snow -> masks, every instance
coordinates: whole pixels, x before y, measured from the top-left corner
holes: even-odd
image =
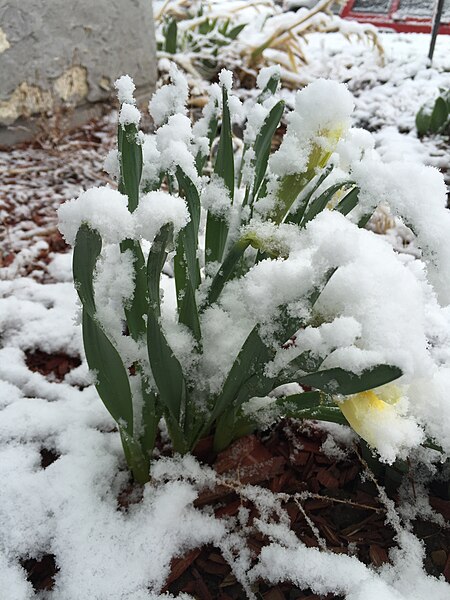
[[[156,136],[158,148],[161,152],[170,148],[172,140],[180,141],[187,145],[191,142],[192,136],[191,121],[186,115],[180,114],[176,114],[169,117],[168,122],[157,130]]]
[[[213,83],[208,88],[208,93],[209,97],[208,101],[202,110],[202,117],[193,125],[193,131],[196,137],[204,137],[208,135],[208,130],[210,122],[215,118],[219,118],[221,112],[222,102],[222,96],[220,87],[217,83]]]
[[[339,445],[335,440],[332,435],[329,434],[321,445],[321,451],[329,458],[334,460],[339,461],[345,460],[348,456],[348,452]]]
[[[240,123],[244,117],[243,107],[240,99],[235,95],[230,93],[228,98],[228,102],[230,113],[231,120],[237,123]]]
[[[324,595],[329,593],[344,594],[347,600],[422,600],[430,593],[439,600],[445,600],[448,596],[448,585],[425,575],[421,569],[423,551],[417,539],[407,532],[402,532],[403,549],[392,553],[393,565],[382,568],[381,573],[370,570],[354,557],[333,554],[297,544],[289,544],[290,540],[285,538],[282,542],[274,542],[261,550],[260,562],[251,573],[252,578],[262,575],[272,583],[282,582],[288,579],[301,588],[310,588],[316,594]]]
[[[117,510],[116,495],[127,480],[118,435],[112,431],[113,423],[91,385],[82,391],[66,383],[52,383],[38,373],[31,373],[24,364],[23,350],[37,346],[48,352],[66,351],[83,354],[79,328],[72,321],[76,295],[71,284],[62,283],[42,285],[29,280],[2,283],[2,314],[18,314],[3,337],[0,375],[3,407],[0,425],[2,486],[0,516],[0,578],[9,598],[26,599],[34,597],[23,570],[18,566],[17,557],[54,553],[60,570],[52,597],[74,600],[90,597],[148,597],[147,586],[157,591],[163,584],[173,556],[199,544],[218,543],[224,533],[224,526],[213,518],[194,509],[191,504],[197,493],[191,484],[173,481],[159,487],[148,488],[140,505],[126,514]],[[45,469],[40,468],[39,448],[52,447],[61,457]],[[5,294],[15,291],[16,312],[4,312]],[[39,316],[40,332],[35,331],[33,305],[43,313]],[[64,318],[56,320],[55,311],[64,312]],[[31,292],[34,302],[27,300]],[[141,548],[138,558],[134,551]],[[164,550],[159,544],[164,538]],[[180,529],[173,528],[179,522]]]
[[[335,127],[340,127],[345,131],[354,107],[353,97],[344,85],[324,79],[318,79],[295,95],[295,111],[292,117],[292,128],[297,136],[312,134],[326,130],[332,131]]]
[[[295,95],[295,110],[287,116],[288,126],[287,132],[278,151],[273,154],[270,159],[270,167],[275,174],[282,177],[286,175],[305,172],[308,167],[318,166],[307,164],[315,148],[320,152],[332,152],[340,138],[345,134],[350,125],[350,118],[354,105],[352,96],[344,85],[335,82],[322,79],[318,79]]]
[[[132,79],[129,75],[123,75],[115,81],[114,86],[116,88],[119,102],[121,104],[126,103],[131,104],[135,104],[134,93],[136,87]]]
[[[255,105],[248,115],[247,124],[246,128],[244,132],[244,142],[250,145],[254,143],[261,128],[269,112],[263,105],[259,104],[255,104]]]
[[[375,145],[375,141],[374,136],[364,129],[358,128],[351,128],[347,133],[345,137],[339,141],[336,147],[336,152],[339,157],[339,165],[344,171],[348,171],[353,163],[359,163],[365,156],[370,154]]]
[[[175,64],[171,64],[170,69],[170,76],[172,83],[170,86],[165,86],[156,91],[149,103],[149,110],[150,114],[153,119],[156,126],[163,125],[171,115],[180,114],[185,114],[186,110],[185,106],[187,101],[188,93],[188,85],[185,77],[178,69]]]
[[[24,387],[25,366],[20,372],[9,367],[20,362],[11,350],[18,345],[25,348],[30,346],[29,310],[23,292],[17,296],[18,309],[15,330],[6,340],[5,352],[12,363],[0,373],[13,397],[1,414],[0,437],[3,443],[0,461],[3,481],[0,526],[2,530],[1,577],[10,598],[25,599],[33,595],[16,560],[17,555],[54,552],[60,570],[51,597],[74,600],[89,596],[127,598],[166,598],[158,594],[168,573],[171,558],[199,545],[210,543],[222,548],[225,556],[230,556],[237,576],[251,582],[260,575],[270,581],[288,580],[321,593],[337,591],[349,598],[364,599],[372,596],[386,600],[420,600],[431,591],[438,600],[446,598],[448,586],[424,575],[421,567],[422,551],[413,538],[406,538],[405,550],[394,556],[394,565],[376,574],[356,559],[327,553],[303,546],[292,535],[287,526],[268,526],[271,502],[271,493],[265,490],[267,514],[257,521],[262,531],[270,531],[274,541],[264,549],[256,566],[249,572],[245,540],[234,533],[232,523],[215,518],[192,505],[199,487],[214,485],[218,476],[210,469],[201,466],[191,457],[158,460],[152,467],[154,483],[147,487],[142,502],[125,512],[117,511],[115,496],[126,480],[118,435],[110,430],[113,424],[91,386],[81,391],[64,384],[50,384],[38,373],[31,378],[41,383],[41,390]],[[72,313],[75,293],[65,284],[42,285],[34,283],[35,300],[48,303],[56,299]],[[46,308],[47,349],[59,348],[59,336],[67,341],[67,334],[49,326],[53,321],[51,308]],[[59,459],[44,470],[39,467],[41,439],[62,455]],[[261,489],[255,488],[240,492],[262,503]],[[77,347],[81,353],[79,328],[66,319],[78,343]],[[43,397],[21,398],[20,388],[30,394],[42,393]],[[9,289],[20,289],[20,282],[5,282]],[[22,281],[24,292],[29,290],[30,281]],[[48,394],[51,385],[55,393]]]
[[[307,327],[296,333],[295,345],[293,344],[287,349],[279,350],[273,362],[266,366],[266,370],[267,374],[274,376],[284,368],[295,358],[306,352],[311,351],[317,356],[326,356],[330,354],[337,348],[348,347],[355,343],[361,336],[361,324],[352,317],[343,317],[336,317],[332,322],[323,324],[317,327]]]
[[[345,347],[332,354],[326,363],[328,367],[335,366],[342,360],[342,366],[356,372],[365,367],[364,350],[379,353],[383,361],[400,366],[405,373],[420,372],[431,365],[427,353],[421,285],[403,262],[383,240],[370,232],[356,228],[346,219],[337,213],[325,211],[308,225],[305,245],[319,248],[316,260],[325,260],[330,267],[340,266],[321,294],[315,308],[323,319],[330,320],[339,315],[353,317],[362,324],[362,332],[358,345],[359,351],[347,352]],[[415,323],[401,318],[403,314],[416,315]]]
[[[141,197],[138,208],[132,215],[127,209],[128,197],[109,187],[91,188],[76,198],[67,202],[58,209],[59,223],[60,230],[69,244],[74,245],[79,227],[84,224],[99,232],[104,243],[115,244],[127,238],[132,239],[136,236],[152,241],[155,236],[162,226],[169,222],[173,223],[175,236],[189,221],[189,215],[185,202],[181,198],[172,196],[165,192],[150,192]]]
[[[274,76],[280,76],[280,68],[277,64],[269,67],[265,67],[260,70],[257,77],[257,86],[260,90],[264,90],[268,83],[270,79]]]
[[[448,401],[448,388],[450,381],[450,370],[447,366],[443,366],[434,372],[432,378],[421,378],[413,382],[409,391],[410,400],[416,414],[418,421],[426,426],[431,435],[437,439],[440,439],[445,452],[450,452],[450,441],[448,437],[448,433],[450,425],[450,404]],[[428,406],[419,400],[425,396],[429,398]]]
[[[18,347],[22,350],[32,350],[38,348],[48,353],[64,351],[73,356],[79,355],[81,348],[81,340],[72,323],[74,304],[77,296],[72,283],[60,282],[53,285],[42,285],[34,281],[23,278],[18,278],[12,281],[0,281],[1,296],[0,301],[2,307],[0,325],[2,333],[2,346],[0,350],[6,359],[7,354],[5,348],[9,347],[15,355]],[[22,314],[16,309],[17,303],[21,306]],[[1,371],[7,370],[5,366],[0,366]],[[51,324],[51,335],[47,330]]]
[[[226,92],[231,93],[233,82],[233,75],[231,71],[224,69],[222,69],[219,75],[219,84],[224,87],[228,91]]]
[[[448,232],[450,228],[450,214],[446,208],[447,200],[447,190],[441,174],[435,168],[395,161],[385,164],[380,161],[368,159],[355,164],[352,173],[361,191],[361,213],[370,212],[381,201],[388,205],[393,213],[404,219],[407,225],[411,227],[417,237],[417,242],[423,251],[423,258],[427,264],[430,278],[441,301],[446,304],[450,303],[450,281],[441,274],[450,271],[450,249],[448,243]],[[423,201],[427,202],[425,207]]]
[[[271,343],[271,320],[278,306],[286,302],[293,314],[308,316],[306,297],[316,283],[315,272],[339,267],[317,301],[314,312],[317,317],[315,326],[297,332],[295,343],[286,350],[279,350],[274,362],[266,367],[267,375],[274,376],[295,357],[308,350],[325,358],[322,368],[340,367],[357,373],[375,364],[398,365],[403,371],[402,385],[406,386],[403,397],[393,405],[382,403],[382,411],[369,404],[366,410],[361,402],[346,401],[363,413],[348,413],[355,428],[380,454],[381,459],[391,463],[397,456],[403,456],[423,440],[423,431],[417,423],[440,444],[447,447],[445,428],[448,421],[448,403],[443,394],[444,382],[448,382],[448,372],[441,368],[449,333],[447,307],[439,305],[431,287],[424,276],[424,264],[394,252],[382,237],[358,228],[340,214],[326,210],[308,224],[306,230],[296,238],[282,233],[288,242],[289,258],[260,261],[242,278],[227,283],[221,297],[220,308],[212,307],[201,316],[205,355],[201,366],[202,380],[209,383],[210,391],[218,390],[236,355],[236,351],[257,321],[268,326],[261,330]],[[252,234],[260,247],[268,250],[263,233],[264,227]],[[439,373],[443,384],[422,388],[434,373]],[[216,356],[221,355],[220,368],[216,367],[209,354],[214,350]],[[415,390],[422,380],[421,392],[409,397],[408,386]],[[251,237],[252,231],[250,226],[243,230]],[[440,336],[436,336],[436,326],[439,321]],[[270,240],[270,226],[265,238]],[[228,331],[226,336],[220,335],[220,331]],[[433,338],[433,351],[429,350]]]
[[[110,437],[93,430],[80,427],[70,405],[66,409],[65,418],[72,421],[72,427],[61,431],[55,441],[58,450],[62,452],[62,457],[43,471],[37,464],[38,452],[31,446],[26,450],[11,444],[9,452],[2,452],[0,459],[7,482],[2,491],[7,501],[3,502],[0,519],[3,534],[2,547],[6,549],[5,558],[11,560],[15,553],[51,552],[56,555],[60,569],[52,595],[63,600],[80,600],[91,596],[99,598],[133,598],[139,593],[146,597],[149,585],[155,592],[162,587],[169,571],[172,555],[180,554],[197,545],[208,543],[218,544],[226,531],[223,523],[193,508],[192,503],[196,496],[195,489],[188,483],[173,481],[159,487],[147,488],[141,503],[126,514],[117,510],[115,495],[123,478],[121,472],[115,481],[110,476],[117,468],[117,455],[120,450]],[[12,466],[20,468],[21,478],[14,477]],[[7,527],[10,519],[17,520],[17,526],[12,529]],[[19,517],[25,510],[30,517],[26,520]],[[8,576],[8,591],[15,580]],[[9,463],[10,469],[5,473],[4,465]]]
[[[122,127],[132,124],[138,126],[141,118],[141,114],[138,108],[132,104],[126,102],[122,104],[119,114],[119,122]]]
[[[226,376],[236,357],[237,349],[241,347],[252,328],[252,320],[243,318],[238,321],[227,311],[218,306],[213,306],[204,311],[201,322],[203,337],[202,376],[200,382],[206,387],[208,392],[213,394],[219,392]],[[222,360],[217,363],[216,356],[219,352]]]
[[[392,464],[397,457],[407,458],[411,449],[419,445],[424,441],[424,434],[413,418],[406,416],[407,404],[399,391],[394,405],[384,401],[378,393],[370,391],[361,393],[343,400],[340,407],[347,420],[355,431],[372,446],[376,447],[382,459],[386,462]]]
[[[158,160],[157,165],[158,170],[162,173],[168,172],[175,176],[177,167],[180,167],[187,176],[195,183],[198,179],[192,147],[191,143],[193,134],[190,119],[183,114],[176,114],[168,117],[167,122],[158,129],[156,133],[156,146],[159,153],[159,157],[152,151],[152,158]],[[144,162],[149,163],[146,157]]]
[[[226,218],[229,214],[229,209],[231,205],[231,200],[229,191],[224,182],[223,179],[216,175],[213,175],[208,183],[203,187],[201,195],[201,202],[204,209],[209,211],[214,215]]]
[[[161,191],[150,192],[141,197],[138,207],[133,214],[136,228],[136,234],[147,240],[152,241],[162,226],[168,223],[173,223],[175,237],[181,229],[186,226],[190,219],[189,213],[186,204],[184,200]]]
[[[114,179],[118,182],[120,175],[120,157],[119,153],[117,149],[111,149],[108,153],[105,159],[103,167],[105,171]]]
[[[159,180],[160,153],[157,147],[157,143],[154,135],[145,135],[142,146],[143,158],[143,162],[141,186],[142,189],[147,191],[146,186],[152,187],[156,185]]]
[[[134,285],[133,256],[131,251],[121,252],[118,245],[108,245],[103,248],[99,261],[97,262],[93,284],[96,309],[96,317],[119,350],[125,365],[130,366],[139,359],[142,352],[140,352],[131,336],[123,336],[123,329],[124,307],[128,307],[134,292]]]
[[[128,198],[116,190],[107,186],[94,187],[80,194],[78,198],[70,200],[58,208],[59,226],[61,232],[68,243],[73,246],[80,226],[84,223],[89,225],[92,229],[97,230],[106,243],[117,243],[128,237],[132,237],[133,227],[133,219],[128,210]]]
[[[298,239],[298,229],[295,225],[289,224],[282,224],[277,226],[270,221],[259,221],[254,218],[249,225],[242,228],[242,235],[248,240],[250,240],[252,246],[273,256],[286,257],[295,246]]]

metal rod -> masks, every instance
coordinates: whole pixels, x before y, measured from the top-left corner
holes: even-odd
[[[431,61],[433,57],[435,46],[440,24],[444,2],[444,0],[436,0],[432,23],[431,38],[430,46],[428,56],[429,60]]]

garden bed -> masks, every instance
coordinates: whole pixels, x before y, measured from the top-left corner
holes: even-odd
[[[172,459],[164,429],[158,439],[152,482],[143,487],[130,482],[115,425],[98,398],[84,359],[80,328],[73,321],[77,308],[70,270],[71,256],[56,227],[56,207],[85,188],[111,181],[101,170],[102,155],[112,146],[115,129],[114,115],[69,134],[0,154],[6,175],[0,198],[5,233],[2,241],[0,298],[0,428],[2,485],[0,512],[0,589],[8,590],[8,600],[153,599],[166,591],[176,597],[227,600],[244,598],[252,592],[266,600],[306,598],[365,599],[372,593],[381,598],[421,599],[429,595],[444,600],[450,579],[448,463],[431,465],[432,450],[420,449],[407,462],[388,467],[380,465],[346,428],[283,420],[270,430],[244,438],[216,457],[207,438],[198,445],[193,457]],[[424,36],[385,36],[387,66],[380,68],[367,48],[348,46],[332,34],[314,34],[311,41],[313,61],[304,70],[305,79],[323,75],[346,81],[356,96],[355,122],[374,131],[379,152],[386,162],[405,155],[418,162],[447,168],[445,140],[437,136],[420,141],[413,130],[414,111],[441,86],[449,81],[447,41],[437,47],[436,69],[425,69]],[[296,549],[289,532],[301,542]]]

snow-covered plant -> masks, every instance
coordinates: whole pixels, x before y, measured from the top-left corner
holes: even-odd
[[[336,0],[321,0],[312,8],[301,8],[296,12],[282,7],[274,0],[238,0],[227,3],[217,0],[162,0],[154,3],[159,57],[176,62],[200,85],[202,77],[211,80],[224,64],[246,78],[255,75],[262,66],[281,65],[281,76],[284,84],[290,87],[298,88],[301,67],[308,63],[304,45],[308,35],[315,32],[339,32],[349,40],[369,42],[382,57],[383,53],[375,28],[370,25],[346,21],[333,14],[331,9]]]
[[[440,89],[440,95],[435,99],[430,102],[425,103],[418,112],[415,119],[417,131],[420,136],[439,133],[443,134],[450,135],[450,89]]]
[[[285,106],[276,98],[280,72],[273,68],[261,71],[258,100],[243,107],[232,92],[232,73],[221,71],[219,84],[213,84],[201,119],[193,125],[185,113],[189,86],[174,65],[171,71],[172,83],[159,88],[148,106],[156,128],[150,136],[138,131],[140,116],[133,97],[134,84],[127,75],[116,82],[120,102],[118,148],[109,155],[105,168],[118,179],[118,191],[108,186],[90,189],[59,208],[60,229],[74,248],[73,275],[82,306],[83,338],[88,365],[95,375],[98,394],[117,423],[128,463],[138,481],[146,481],[159,421],[163,416],[175,452],[188,453],[202,437],[213,433],[215,450],[224,449],[232,440],[285,416],[347,422],[390,462],[430,436],[449,451],[443,425],[449,417],[443,383],[449,380],[450,314],[439,302],[449,303],[450,281],[439,274],[450,265],[448,239],[450,216],[445,209],[445,187],[439,173],[433,169],[383,164],[376,156],[370,134],[350,127],[353,99],[343,84],[319,79],[297,94],[295,108],[287,117],[287,130],[276,152],[270,153]],[[389,205],[393,214],[401,214],[416,234],[423,260],[396,253],[386,240],[363,228],[379,202]],[[239,120],[244,133],[241,144],[232,134],[234,120]],[[421,210],[426,197],[428,211]]]
[[[209,79],[217,73],[219,56],[221,49],[231,44],[245,27],[247,23],[241,23],[232,27],[230,18],[225,18],[204,16],[203,4],[199,5],[195,18],[196,22],[194,28],[179,32],[176,17],[170,13],[166,15],[162,29],[162,38],[158,43],[158,51],[173,55],[180,51],[184,54],[187,48],[193,56],[197,55],[196,68],[201,72],[202,76]]]

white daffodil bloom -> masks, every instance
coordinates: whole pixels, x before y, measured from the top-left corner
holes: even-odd
[[[349,396],[339,404],[340,409],[351,426],[370,446],[377,450],[384,461],[391,463],[398,457],[402,456],[408,449],[423,441],[423,433],[414,420],[406,415],[407,400],[402,390],[394,385],[386,385],[375,390],[370,390]]]

